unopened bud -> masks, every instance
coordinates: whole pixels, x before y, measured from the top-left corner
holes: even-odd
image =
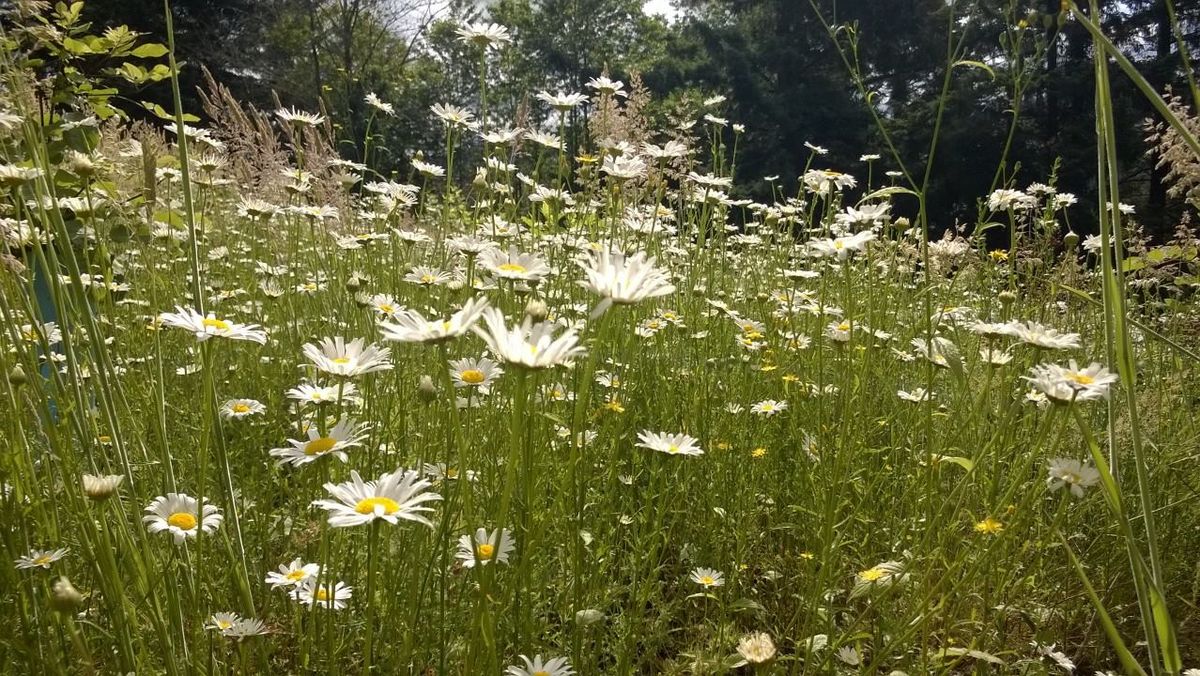
[[[998,298],[1002,305],[1006,307],[1011,306],[1017,297],[1015,293],[1011,291],[1003,291],[998,294]]]
[[[358,290],[364,285],[366,280],[361,276],[356,273],[350,276],[345,283],[346,289],[353,292]]]
[[[23,368],[20,364],[16,364],[11,370],[8,377],[10,384],[19,387],[26,384],[28,381],[28,377]]]
[[[1080,241],[1079,235],[1073,231],[1068,231],[1063,238],[1064,245],[1068,251],[1074,250]]]
[[[524,313],[536,322],[540,322],[545,320],[549,313],[549,309],[545,302],[540,299],[535,298],[526,303]]]
[[[438,398],[438,390],[431,377],[427,375],[421,377],[418,388],[418,398],[423,402],[427,404],[431,403]]]
[[[51,592],[51,605],[57,612],[68,613],[72,612],[83,603],[83,595],[74,586],[67,577],[61,576],[52,583]]]

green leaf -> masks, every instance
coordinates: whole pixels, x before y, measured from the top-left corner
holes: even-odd
[[[168,49],[164,45],[157,43],[147,43],[139,46],[131,52],[132,56],[143,58],[157,58],[168,54]]]
[[[983,70],[989,75],[992,80],[995,80],[996,76],[994,70],[989,66],[981,61],[971,60],[960,60],[953,63],[951,67],[968,67]]]
[[[94,53],[93,49],[85,42],[69,37],[65,37],[63,40],[63,47],[72,54],[79,55],[90,54]]]
[[[890,186],[875,191],[863,197],[859,202],[859,204],[875,199],[900,194],[905,194],[919,197],[919,194],[907,188],[899,186]]]
[[[1061,532],[1055,531],[1066,550],[1072,564],[1084,587],[1086,592],[1096,611],[1099,620],[1126,673],[1147,676],[1145,672],[1132,655],[1126,646],[1110,616],[1109,616],[1082,566],[1076,557],[1069,543]]]
[[[935,463],[948,462],[958,465],[968,472],[971,472],[975,466],[973,460],[960,456],[948,456],[935,454],[932,456]]]

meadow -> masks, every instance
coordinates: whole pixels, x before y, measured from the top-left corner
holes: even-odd
[[[1185,221],[1170,240],[1149,241],[1115,188],[1106,103],[1097,99],[1099,209],[1092,223],[1052,176],[1020,177],[980,196],[977,223],[947,223],[925,210],[921,176],[889,155],[865,154],[851,166],[831,166],[816,138],[803,175],[770,177],[772,200],[751,201],[734,190],[741,128],[715,96],[692,118],[650,129],[625,105],[630,84],[599,74],[580,92],[530,92],[562,115],[586,107],[591,117],[588,143],[568,153],[563,126],[526,130],[488,115],[485,77],[477,102],[444,102],[429,112],[444,134],[444,157],[413,159],[410,173],[386,176],[338,155],[338,132],[321,111],[250,109],[213,83],[203,125],[180,107],[139,123],[92,108],[46,114],[34,71],[6,50],[0,106],[0,221],[6,245],[0,282],[0,448],[2,571],[0,662],[5,673],[85,673],[757,674],[1180,673],[1199,663],[1197,600],[1197,234]],[[86,38],[62,15],[58,46],[161,60],[142,75],[169,81],[176,63],[165,45],[94,26]],[[1177,101],[1161,100],[1163,132],[1188,156],[1198,127]],[[460,36],[485,65],[509,40],[502,26],[465,24]],[[63,78],[73,95],[118,105],[96,80]],[[1110,53],[1097,36],[1097,88],[1107,87]],[[371,118],[393,115],[392,104],[371,95]]]

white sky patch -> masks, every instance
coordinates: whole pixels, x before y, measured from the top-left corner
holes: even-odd
[[[679,17],[679,10],[673,6],[671,0],[645,0],[643,7],[644,12],[649,15],[660,15],[665,16],[668,22],[672,22]]]

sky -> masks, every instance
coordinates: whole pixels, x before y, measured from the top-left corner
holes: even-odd
[[[678,10],[673,7],[670,0],[646,0],[643,5],[644,11],[648,14],[658,14],[665,15],[669,21],[673,20],[678,14]]]

